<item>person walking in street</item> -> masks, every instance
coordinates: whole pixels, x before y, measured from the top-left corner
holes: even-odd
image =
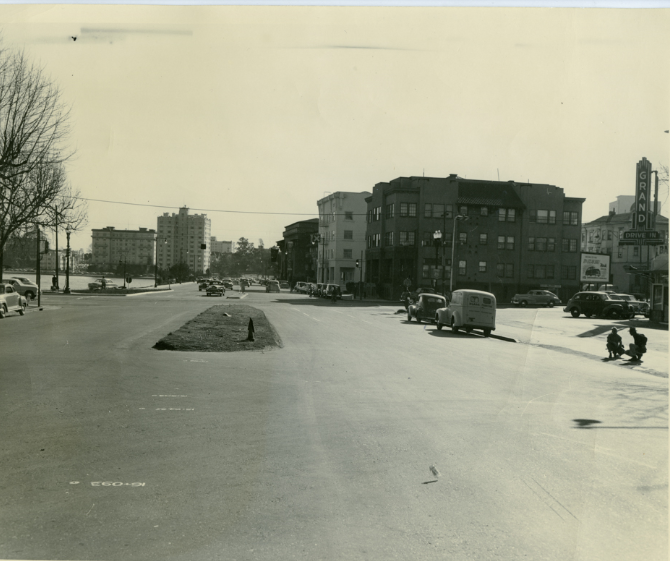
[[[607,349],[609,353],[609,359],[616,358],[622,355],[626,351],[623,345],[621,336],[617,332],[617,328],[612,328],[611,333],[607,337]]]
[[[629,344],[629,350],[625,353],[632,357],[631,358],[632,361],[639,361],[644,353],[648,350],[646,348],[647,338],[643,333],[638,333],[635,327],[631,327],[629,330],[630,335],[634,338],[634,343]]]
[[[332,302],[335,303],[337,302],[337,299],[339,291],[339,286],[333,286],[331,295],[332,297]]]

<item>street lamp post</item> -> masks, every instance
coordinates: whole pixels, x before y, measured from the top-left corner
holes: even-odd
[[[120,259],[119,264],[120,266],[121,264],[122,262],[123,264],[123,282],[124,280],[123,286],[122,288],[126,289],[126,256],[124,255],[123,263]]]
[[[435,248],[435,267],[434,272],[437,273],[438,255],[438,248],[441,244],[442,240],[442,233],[440,230],[436,230],[433,235]],[[434,274],[434,279],[435,289],[437,292],[437,276],[438,275]]]
[[[450,295],[453,291],[453,281],[455,270],[455,256],[456,238],[457,224],[459,220],[468,220],[469,217],[459,214],[454,217],[454,221],[452,239],[452,251],[451,260],[450,283]]]
[[[63,293],[70,294],[69,276],[70,270],[70,237],[72,229],[69,224],[66,228],[67,245],[66,248],[66,286]]]

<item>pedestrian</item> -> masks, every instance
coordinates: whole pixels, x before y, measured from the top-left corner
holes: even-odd
[[[644,334],[638,333],[635,327],[631,327],[629,330],[630,335],[634,338],[634,343],[629,344],[629,350],[625,353],[632,357],[631,358],[632,361],[639,361],[641,357],[647,350],[646,348],[647,338]]]
[[[57,289],[58,287],[58,279],[56,275],[55,275],[53,276],[52,277],[52,288]]]
[[[103,290],[106,289],[106,285],[107,283],[105,278],[103,277],[101,280],[101,287]]]
[[[332,297],[332,302],[335,303],[337,302],[337,299],[339,291],[339,286],[335,286],[337,285],[333,286],[331,295]]]
[[[617,358],[625,352],[625,348],[623,345],[621,336],[617,332],[617,328],[612,328],[611,333],[607,337],[607,349],[609,353],[609,359]]]

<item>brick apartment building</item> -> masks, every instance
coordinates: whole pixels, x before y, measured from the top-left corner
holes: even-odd
[[[276,242],[280,250],[278,267],[280,279],[288,281],[292,286],[299,281],[307,281],[316,282],[317,258],[317,244],[313,242],[314,236],[318,235],[319,220],[315,218],[296,222],[285,227],[282,240]]]
[[[104,228],[92,230],[92,264],[99,266],[105,266],[110,270],[114,270],[120,262],[124,262],[128,265],[143,265],[149,267],[155,264],[156,230],[144,228],[136,230],[118,230],[110,226]]]
[[[546,288],[557,293],[564,301],[579,290],[580,240],[583,198],[566,197],[562,188],[550,185],[463,179],[454,174],[446,178],[402,177],[375,185],[371,196],[367,197],[367,213],[365,278],[368,288],[382,297],[397,299],[403,289],[403,281],[409,277],[413,287],[431,287],[440,292],[448,292],[451,273],[452,238],[455,233],[453,289],[470,288],[493,292],[501,302],[509,302],[513,295],[535,288]],[[442,235],[438,244],[435,240],[437,230]]]

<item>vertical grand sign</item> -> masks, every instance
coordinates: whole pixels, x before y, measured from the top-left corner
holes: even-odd
[[[650,189],[651,163],[644,157],[636,164],[636,189],[634,213],[633,230],[643,230],[651,228],[650,221],[651,208],[649,195]]]

